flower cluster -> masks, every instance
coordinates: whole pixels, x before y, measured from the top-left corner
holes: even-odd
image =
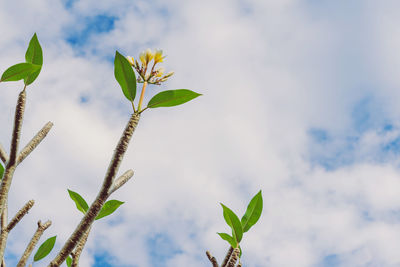
[[[166,81],[170,77],[175,73],[171,72],[164,74],[165,72],[164,68],[162,67],[155,69],[156,65],[164,61],[165,57],[162,50],[155,50],[154,53],[151,49],[147,49],[139,54],[139,58],[140,62],[132,57],[131,56],[127,56],[128,61],[135,69],[139,75],[138,80],[139,83],[143,83],[146,82],[150,84],[160,85],[161,83]],[[150,69],[151,61],[154,61],[152,66]]]

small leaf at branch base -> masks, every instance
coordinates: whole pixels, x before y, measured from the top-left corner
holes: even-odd
[[[34,256],[34,260],[35,262],[40,260],[45,257],[50,253],[54,246],[56,240],[56,236],[54,236],[48,239],[44,242],[42,244],[39,248]]]
[[[237,247],[237,243],[235,239],[233,237],[226,233],[217,233],[222,239],[228,241],[228,243],[233,247],[231,248],[235,248]]]
[[[241,223],[239,219],[235,213],[223,204],[221,202],[221,206],[223,207],[223,215],[226,222],[231,228],[233,237],[237,242],[238,244],[241,240],[243,235],[243,231]]]
[[[39,70],[40,70],[41,66],[29,63],[18,63],[8,68],[2,75],[0,81],[1,82],[16,81],[24,79],[31,74]]]
[[[69,255],[66,260],[66,263],[68,267],[71,267],[72,263],[72,259]]]
[[[118,207],[124,203],[125,202],[123,202],[116,200],[108,200],[103,206],[99,213],[95,219],[96,220],[100,219],[109,215],[113,213]]]
[[[136,94],[136,77],[132,67],[127,59],[123,56],[117,51],[116,51],[114,63],[114,75],[117,81],[121,87],[123,92],[123,93],[128,100],[133,101],[134,101]]]
[[[2,179],[4,172],[4,168],[2,164],[0,162],[0,179]]]
[[[247,232],[259,219],[261,215],[263,207],[263,202],[261,190],[252,198],[252,199],[249,204],[248,203],[247,209],[241,220],[242,228],[243,228],[243,232]]]
[[[167,107],[176,106],[187,102],[201,95],[197,93],[190,90],[184,89],[180,89],[176,90],[169,90],[161,92],[155,95],[149,102],[147,106],[148,108]]]
[[[77,193],[68,189],[68,192],[70,197],[75,203],[78,210],[85,214],[89,208],[87,202]]]
[[[25,56],[26,62],[42,66],[43,64],[43,54],[42,49],[38,40],[36,33],[35,33],[31,39],[27,50]],[[34,72],[24,79],[25,84],[28,85],[32,83],[38,76],[40,72],[41,68],[38,68],[40,69]]]

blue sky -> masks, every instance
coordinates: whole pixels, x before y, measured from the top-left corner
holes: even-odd
[[[44,68],[38,79],[28,90],[28,102],[22,137],[23,144],[48,121],[55,123],[52,131],[35,152],[17,170],[10,195],[10,215],[32,197],[36,200],[35,206],[11,234],[6,253],[11,262],[17,260],[34,230],[37,220],[51,219],[54,223],[42,239],[58,234],[56,248],[60,248],[82,216],[68,197],[67,189],[78,191],[90,201],[96,195],[114,146],[132,110],[112,75],[115,50],[134,57],[147,48],[162,48],[167,56],[164,67],[175,72],[174,76],[161,87],[152,86],[146,91],[145,101],[161,90],[188,88],[204,95],[191,102],[176,108],[148,110],[144,114],[119,172],[132,168],[135,172],[133,179],[112,197],[126,202],[112,217],[96,222],[81,260],[83,266],[147,267],[154,266],[210,266],[204,251],[209,250],[221,261],[228,246],[215,233],[227,230],[219,203],[225,204],[241,215],[251,197],[261,188],[264,199],[264,211],[259,223],[245,235],[242,244],[244,266],[274,267],[395,266],[400,265],[400,217],[400,127],[399,88],[400,4],[395,1],[305,1],[297,0],[191,1],[67,1],[37,0],[34,4],[27,0],[14,3],[0,0],[0,25],[2,29],[0,44],[0,70],[21,61],[30,38],[36,31],[44,51]],[[0,113],[0,143],[8,149],[14,105],[21,83],[1,84]]]

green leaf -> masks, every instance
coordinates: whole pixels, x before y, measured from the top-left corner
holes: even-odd
[[[231,210],[223,204],[221,202],[221,205],[223,209],[223,215],[226,222],[231,228],[232,230],[232,235],[238,243],[241,241],[243,234],[242,226],[240,221],[237,215]]]
[[[113,213],[118,207],[124,203],[125,202],[123,202],[116,200],[108,200],[103,206],[99,213],[95,219],[96,220],[100,219],[109,215]]]
[[[238,247],[237,246],[237,243],[235,239],[233,237],[226,233],[217,233],[222,239],[228,241],[229,244],[234,248]]]
[[[85,214],[89,208],[87,202],[77,193],[68,189],[68,192],[70,197],[75,203],[78,210]]]
[[[31,39],[27,50],[25,56],[26,62],[42,66],[43,62],[43,54],[42,49],[38,40],[36,33],[35,33]],[[38,69],[38,70],[34,72],[24,79],[25,84],[28,85],[32,83],[38,76],[41,70],[41,68]]]
[[[169,90],[161,92],[154,96],[149,102],[147,106],[148,108],[167,107],[176,106],[187,102],[201,95],[197,93],[190,90],[184,89],[180,89],[176,90]]]
[[[71,267],[72,263],[72,259],[69,255],[66,260],[66,263],[68,267]]]
[[[4,172],[4,168],[2,164],[0,162],[0,179],[2,179]]]
[[[116,52],[114,63],[114,74],[116,79],[120,85],[125,96],[128,100],[132,101],[135,99],[136,93],[136,77],[132,67],[127,59],[123,56],[117,51]]]
[[[1,77],[0,82],[17,81],[23,79],[24,79],[31,74],[39,70],[40,70],[41,66],[29,63],[19,63],[10,67],[3,73]]]
[[[259,219],[261,215],[263,207],[263,202],[261,190],[252,198],[252,199],[249,204],[248,203],[247,209],[241,220],[242,228],[243,228],[243,232],[247,232]]]
[[[34,256],[34,260],[35,262],[40,260],[45,257],[50,253],[53,248],[55,244],[56,238],[56,236],[54,236],[48,239],[44,242],[42,244],[39,248]]]

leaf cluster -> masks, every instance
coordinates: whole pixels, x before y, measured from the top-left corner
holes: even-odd
[[[29,85],[35,81],[39,74],[41,70],[43,63],[43,54],[42,49],[38,40],[36,32],[31,39],[27,50],[25,56],[25,62],[16,64],[10,67],[4,71],[0,79],[0,82],[18,81],[23,79],[25,86]]]
[[[125,97],[133,104],[136,96],[137,84],[136,76],[134,71],[132,67],[127,58],[122,55],[117,51],[116,52],[114,62],[114,74],[115,78],[119,84]],[[147,108],[170,107],[180,105],[189,101],[201,95],[201,94],[192,91],[187,89],[179,89],[175,90],[169,90],[161,92],[152,97],[148,103],[146,108],[142,110],[138,110],[138,112],[142,112]]]
[[[222,239],[226,241],[234,248],[240,248],[239,244],[242,239],[244,233],[248,231],[252,226],[256,224],[260,217],[262,212],[263,206],[263,202],[261,189],[251,200],[247,207],[245,214],[242,217],[240,221],[239,218],[233,211],[223,204],[221,203],[223,210],[223,216],[226,222],[232,231],[232,235],[225,233],[217,233]]]

